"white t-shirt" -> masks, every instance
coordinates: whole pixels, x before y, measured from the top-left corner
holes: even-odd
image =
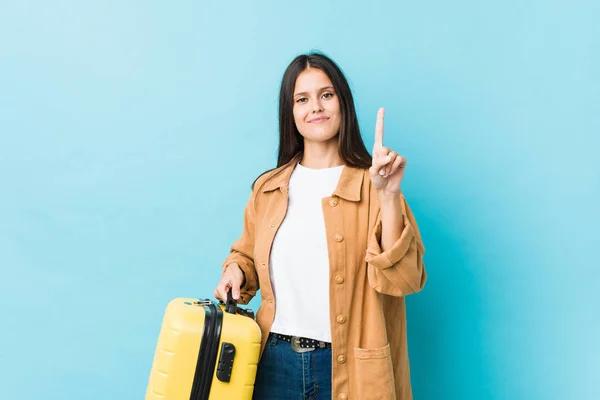
[[[331,196],[337,185],[344,166],[320,169],[309,169],[298,163],[290,178],[288,191],[289,196],[287,213],[273,241],[270,259],[270,268],[271,280],[275,296],[275,318],[271,330],[276,333],[299,336],[331,342],[329,303],[330,269],[325,227],[322,205],[322,198]]]

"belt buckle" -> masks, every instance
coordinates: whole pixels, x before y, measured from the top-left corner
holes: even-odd
[[[300,347],[300,337],[296,336],[292,336],[291,339],[291,345],[293,350],[298,353],[303,353],[311,351],[315,350],[313,349],[315,348],[307,347],[309,348],[304,348]]]

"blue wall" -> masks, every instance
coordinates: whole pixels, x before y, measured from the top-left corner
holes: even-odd
[[[142,399],[164,307],[171,298],[212,296],[222,261],[241,228],[243,210],[253,178],[275,164],[278,84],[284,69],[296,54],[319,48],[339,62],[351,80],[365,142],[371,147],[377,107],[386,106],[386,142],[409,159],[403,186],[424,235],[429,281],[425,291],[409,299],[409,337],[415,400],[540,399],[600,399],[597,375],[600,360],[599,229],[600,179],[600,35],[598,2],[521,1],[479,2],[306,1],[292,6],[286,2],[130,1],[81,2],[5,1],[0,6],[0,297],[0,379],[3,399]]]

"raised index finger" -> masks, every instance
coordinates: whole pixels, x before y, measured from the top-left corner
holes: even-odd
[[[377,147],[383,147],[383,143],[384,123],[384,108],[380,108],[378,111],[376,122],[375,137],[375,142],[374,146]]]

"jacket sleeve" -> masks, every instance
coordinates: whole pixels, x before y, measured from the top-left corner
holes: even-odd
[[[423,260],[423,255],[425,251],[414,216],[403,195],[402,197],[402,211],[404,218],[404,227],[400,237],[391,248],[382,252],[381,243],[382,225],[380,208],[377,213],[376,223],[369,237],[366,258],[369,284],[378,292],[394,296],[404,296],[418,292],[424,287],[427,277]]]
[[[232,263],[237,263],[243,272],[245,277],[243,285],[240,292],[240,298],[237,303],[244,304],[248,304],[255,295],[259,287],[259,282],[254,261],[255,229],[255,214],[254,203],[255,195],[253,193],[246,205],[244,213],[243,228],[241,235],[231,246],[229,254],[224,261],[222,265],[222,272]]]

